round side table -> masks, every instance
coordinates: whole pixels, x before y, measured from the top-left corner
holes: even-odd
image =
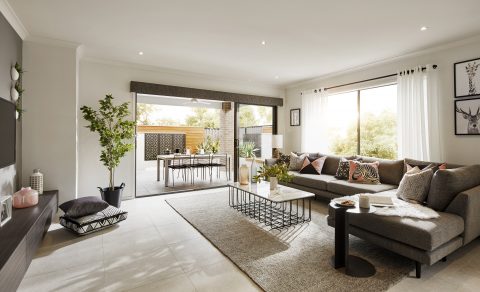
[[[356,256],[349,255],[349,214],[367,214],[375,212],[375,207],[372,206],[368,209],[360,208],[358,206],[354,207],[344,207],[338,205],[332,201],[329,206],[334,209],[335,213],[335,254],[332,258],[332,266],[336,269],[345,267],[345,274],[354,277],[368,277],[372,276],[377,272],[374,266],[366,260]]]

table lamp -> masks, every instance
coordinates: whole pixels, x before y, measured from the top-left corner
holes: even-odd
[[[272,149],[273,147],[272,156],[273,158],[277,158],[277,160],[280,156],[280,152],[279,149],[283,148],[283,135],[272,135]]]

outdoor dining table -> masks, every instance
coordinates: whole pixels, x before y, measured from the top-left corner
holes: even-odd
[[[164,175],[165,187],[168,187],[169,181],[169,172],[168,167],[173,159],[175,159],[175,154],[167,154],[163,155],[158,155],[157,158],[157,181],[160,181],[160,162],[163,161]],[[231,155],[221,154],[216,153],[218,154],[200,154],[190,155],[191,158],[202,159],[216,158],[220,158],[227,157],[227,162],[226,160],[227,165],[228,173],[227,173],[229,181],[231,177]],[[181,156],[184,157],[189,155],[182,154]]]

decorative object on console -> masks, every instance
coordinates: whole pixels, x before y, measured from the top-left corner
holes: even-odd
[[[29,187],[25,188],[22,187],[20,191],[16,192],[13,196],[13,207],[18,209],[22,208],[26,208],[37,205],[38,204],[38,200],[39,192]]]
[[[290,112],[290,126],[300,126],[301,124],[301,115],[300,117],[301,112],[300,108],[295,108],[297,109],[291,109]]]
[[[247,165],[246,164],[242,164],[240,168],[239,174],[240,176],[240,184],[243,185],[248,185],[249,183],[249,169]]]
[[[349,171],[349,182],[357,183],[372,184],[380,184],[380,178],[378,170],[379,163],[378,161],[371,163],[363,163],[355,161],[349,161],[350,170]]]
[[[40,171],[40,169],[34,169],[33,173],[30,177],[30,187],[35,190],[39,192],[37,193],[41,195],[43,194],[44,178],[43,175]]]
[[[327,160],[327,155],[319,158],[312,158],[308,157],[304,159],[302,167],[299,172],[303,174],[321,174],[326,158]]]
[[[480,135],[480,122],[479,124],[480,116],[480,97],[475,99],[467,99],[459,100],[455,101],[455,135]]]
[[[0,227],[4,226],[12,217],[12,196],[0,196]]]
[[[65,213],[65,216],[73,218],[83,217],[83,216],[95,214],[109,207],[109,204],[98,197],[94,196],[86,196],[88,197],[83,197],[65,202],[58,207]]]
[[[459,62],[454,64],[454,88],[456,98],[477,96],[480,95],[480,77],[479,73],[480,58]]]
[[[272,135],[272,157],[277,159],[280,158],[280,153],[279,149],[282,149],[283,147],[283,135]]]
[[[88,128],[93,132],[97,132],[100,137],[99,141],[102,148],[100,160],[109,171],[109,187],[103,188],[98,187],[103,199],[111,205],[118,207],[121,205],[121,197],[125,184],[123,183],[119,186],[115,186],[114,179],[114,172],[120,163],[121,158],[125,156],[127,152],[133,149],[133,145],[132,140],[135,135],[135,121],[127,120],[130,115],[129,106],[129,102],[125,102],[118,106],[114,106],[112,102],[114,98],[110,93],[104,99],[99,100],[100,108],[98,111],[86,106],[82,106],[81,109],[84,119],[89,122]]]

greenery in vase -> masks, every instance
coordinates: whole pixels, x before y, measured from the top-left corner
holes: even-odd
[[[215,139],[215,140],[210,137],[212,136],[207,136],[206,142],[206,146],[205,150],[210,153],[212,153],[214,154],[219,152],[220,145],[220,141],[219,139]]]
[[[100,136],[99,141],[102,148],[100,158],[100,160],[109,171],[109,188],[114,191],[114,176],[115,168],[119,166],[121,158],[125,156],[127,152],[133,149],[133,145],[132,140],[135,134],[135,122],[127,119],[130,114],[128,107],[130,103],[126,102],[118,106],[113,105],[112,100],[115,98],[110,94],[103,99],[99,101],[100,106],[97,111],[87,106],[82,106],[81,109],[84,119],[90,123],[87,127],[93,132],[97,132]]]
[[[257,148],[255,148],[255,143],[253,142],[245,142],[241,144],[239,148],[239,156],[243,158],[256,158],[256,156],[255,152],[257,152],[260,150]]]
[[[260,167],[258,171],[256,176],[254,176],[254,181],[257,182],[263,180],[267,180],[271,177],[277,177],[278,181],[289,183],[293,179],[293,175],[288,173],[288,168],[286,164],[274,164],[276,165],[269,166],[265,165]]]

